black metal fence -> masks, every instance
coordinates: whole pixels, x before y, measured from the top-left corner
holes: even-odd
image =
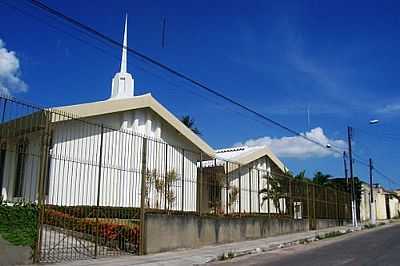
[[[178,211],[202,215],[234,216],[253,215],[284,217],[295,219],[309,219],[311,228],[315,228],[315,219],[329,219],[342,220],[351,219],[349,193],[327,186],[319,186],[292,178],[281,171],[267,156],[245,165],[219,158],[213,158],[192,147],[172,145],[161,138],[152,138],[105,123],[102,117],[81,118],[61,111],[41,108],[6,97],[0,97],[1,122],[0,127],[0,178],[3,198],[8,201],[28,201],[37,203],[39,209],[38,226],[38,236],[35,256],[37,261],[49,262],[125,254],[140,254],[143,250],[144,212],[155,211],[164,212],[172,215]],[[109,119],[110,123],[115,123],[115,119]]]

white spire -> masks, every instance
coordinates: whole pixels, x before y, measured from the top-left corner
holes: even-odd
[[[126,73],[127,71],[127,27],[128,15],[126,14],[125,22],[124,35],[123,46],[122,53],[121,66],[120,73]]]
[[[124,31],[124,35],[122,53],[121,63],[120,68],[120,72],[116,73],[112,81],[112,91],[110,99],[121,98],[134,97],[134,81],[130,73],[127,72],[127,31],[128,15],[126,14]]]

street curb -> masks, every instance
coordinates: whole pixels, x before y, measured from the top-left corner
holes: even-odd
[[[302,245],[325,239],[332,238],[348,234],[355,232],[360,231],[370,230],[379,228],[385,225],[399,223],[395,221],[389,220],[387,221],[382,221],[373,226],[369,224],[364,224],[357,228],[351,228],[338,230],[334,230],[327,232],[321,232],[316,231],[314,236],[307,237],[294,240],[286,242],[278,243],[273,243],[269,244],[267,248],[263,247],[254,248],[241,250],[232,250],[226,251],[222,254],[208,260],[205,264],[214,262],[230,260],[231,259],[247,255],[260,254],[264,252],[271,251],[292,246]]]

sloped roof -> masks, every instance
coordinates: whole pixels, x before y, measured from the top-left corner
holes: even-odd
[[[241,165],[245,165],[262,157],[268,156],[272,161],[282,172],[286,172],[287,168],[285,166],[275,155],[267,146],[260,146],[250,147],[244,146],[246,147],[238,147],[223,149],[216,150],[216,156],[219,158],[239,163]]]
[[[246,165],[263,157],[266,156],[284,173],[289,170],[276,156],[269,148],[265,146],[260,146],[250,147],[244,146],[246,147],[237,147],[215,150],[217,160],[209,160],[203,162],[203,166],[208,167],[213,167],[217,165],[224,165],[225,161],[231,162],[235,164],[229,168],[229,171],[233,171],[240,165]]]
[[[187,127],[177,118],[163,106],[149,93],[144,95],[131,97],[130,98],[112,99],[88,103],[51,108],[51,110],[64,112],[74,114],[81,118],[91,117],[95,116],[144,108],[149,108],[159,115],[163,119],[174,128],[194,145],[207,155],[214,157],[216,152],[204,141]],[[57,122],[69,119],[63,116],[55,116],[55,120],[52,122]]]

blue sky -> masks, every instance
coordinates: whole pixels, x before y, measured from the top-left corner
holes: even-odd
[[[400,155],[397,149],[400,143],[400,95],[399,90],[400,48],[400,3],[393,1],[246,1],[98,1],[94,4],[84,1],[47,1],[46,3],[117,40],[122,40],[124,13],[129,13],[128,45],[186,74],[284,124],[300,132],[310,131],[309,136],[341,146],[345,145],[347,124],[354,127],[354,149],[360,158],[372,157],[377,167],[390,177],[400,182],[398,167]],[[106,45],[90,38],[22,2],[6,1],[15,8],[0,3],[1,51],[9,55],[12,50],[19,64],[10,69],[0,68],[0,80],[14,96],[45,106],[56,106],[107,99],[111,91],[111,79],[119,67],[120,49]],[[310,176],[318,169],[336,176],[343,176],[343,163],[341,158],[302,142],[283,130],[260,120],[233,106],[133,56],[128,56],[128,69],[135,79],[135,94],[151,93],[177,116],[188,114],[194,117],[204,139],[215,148],[225,147],[240,143],[266,143],[271,145],[290,169],[296,172],[304,168]],[[167,19],[166,47],[161,49],[161,25],[163,16]],[[355,173],[365,179],[369,176],[365,166],[355,164]],[[398,186],[376,176],[376,181],[392,187]],[[380,119],[380,124],[373,126],[367,125],[371,118]],[[310,127],[307,121],[307,105],[310,111]],[[16,77],[20,82],[10,81],[10,75]]]

